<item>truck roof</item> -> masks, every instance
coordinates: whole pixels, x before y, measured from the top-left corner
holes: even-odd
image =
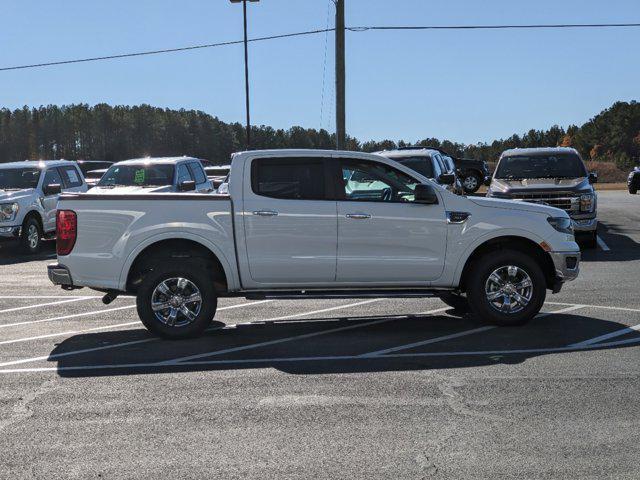
[[[430,156],[436,153],[440,153],[437,149],[426,148],[419,148],[392,150],[385,150],[375,153],[392,159],[395,158],[403,158],[419,156],[421,155],[426,156]]]
[[[60,166],[75,165],[76,163],[72,161],[64,160],[24,160],[26,161],[21,161],[4,163],[0,163],[0,168],[43,168],[53,166]]]
[[[174,165],[181,161],[199,161],[199,159],[192,157],[183,156],[179,157],[147,157],[132,159],[125,160],[117,162],[113,165],[129,165],[150,164],[148,163],[157,164],[167,164]]]
[[[509,156],[526,155],[556,154],[565,153],[571,153],[578,154],[577,150],[573,148],[569,147],[540,147],[538,148],[519,148],[511,149],[507,150],[502,153],[501,157]]]

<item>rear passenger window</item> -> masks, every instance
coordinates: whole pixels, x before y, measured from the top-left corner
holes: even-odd
[[[201,184],[207,181],[207,178],[200,164],[194,162],[189,164],[189,166],[195,179],[196,184]]]
[[[79,174],[75,167],[69,166],[60,168],[64,177],[67,187],[70,188],[82,186],[83,183]]]
[[[43,182],[43,186],[54,184],[61,185],[59,186],[64,187],[64,184],[60,175],[57,168],[51,168],[45,172],[45,176]]]
[[[191,181],[192,179],[191,174],[186,164],[179,164],[177,170],[177,183],[179,186],[182,182],[187,181]]]
[[[325,199],[325,175],[323,159],[307,158],[289,158],[285,159],[263,159],[252,161],[252,188],[254,193],[258,195],[283,199],[314,200],[320,200]]]

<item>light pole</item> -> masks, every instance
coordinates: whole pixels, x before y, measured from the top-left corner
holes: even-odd
[[[244,54],[245,76],[245,92],[246,114],[246,149],[250,151],[251,145],[251,134],[250,111],[250,100],[249,79],[248,56],[247,22],[247,1],[252,2],[257,2],[260,0],[229,0],[233,3],[242,3],[243,5],[244,42]]]

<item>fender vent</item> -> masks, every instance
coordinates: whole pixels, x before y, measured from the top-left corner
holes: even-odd
[[[447,223],[452,224],[461,224],[467,221],[467,220],[471,215],[469,212],[447,211]]]

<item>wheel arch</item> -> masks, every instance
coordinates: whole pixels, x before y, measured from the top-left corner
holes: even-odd
[[[44,224],[41,213],[37,210],[32,209],[24,215],[24,217],[21,224],[23,228],[25,224],[30,218],[35,218],[36,220],[39,224],[41,230],[44,234]]]
[[[467,257],[460,272],[458,285],[461,291],[465,291],[466,287],[466,282],[473,269],[473,265],[475,261],[486,254],[494,251],[507,249],[514,250],[530,255],[537,260],[543,271],[548,289],[553,287],[555,280],[555,269],[553,261],[550,255],[535,241],[527,237],[518,235],[511,235],[495,237],[487,240],[475,247],[471,253]]]
[[[129,293],[135,293],[145,274],[152,270],[154,262],[172,259],[179,260],[196,259],[204,265],[210,273],[217,293],[224,293],[235,288],[235,277],[232,269],[224,255],[213,246],[209,245],[205,242],[186,236],[173,236],[169,238],[155,238],[138,247],[130,256],[124,267],[121,277],[121,289]]]

